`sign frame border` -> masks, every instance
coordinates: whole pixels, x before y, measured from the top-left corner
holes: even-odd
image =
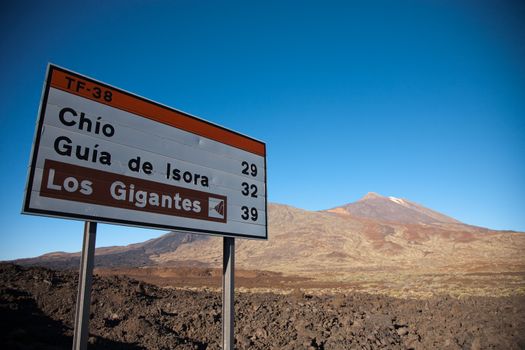
[[[38,112],[38,121],[35,128],[31,151],[28,173],[21,213],[26,214],[83,221],[89,221],[135,227],[174,231],[185,233],[206,234],[215,236],[254,239],[255,240],[268,240],[268,210],[267,187],[267,175],[266,144],[262,141],[256,139],[177,109],[162,104],[95,79],[48,62],[46,70],[46,74]],[[182,227],[150,223],[146,223],[130,220],[112,218],[71,213],[65,213],[57,211],[31,208],[29,205],[33,188],[36,165],[49,92],[51,88],[52,73],[55,69],[103,87],[120,92],[133,98],[137,98],[145,102],[150,103],[167,110],[182,114],[182,115],[235,134],[248,139],[261,143],[264,147],[265,153],[263,157],[264,163],[264,182],[265,194],[264,198],[265,216],[265,236],[261,237],[239,233],[234,233],[211,230]],[[92,101],[96,103],[101,102]],[[227,145],[231,147],[236,146]]]

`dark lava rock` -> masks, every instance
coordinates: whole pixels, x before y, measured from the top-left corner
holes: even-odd
[[[381,296],[355,293],[319,296],[295,292],[289,295],[246,293],[236,295],[235,341],[237,349],[317,349],[521,349],[525,349],[525,296],[514,296],[502,298],[468,297],[457,299],[445,296],[424,300],[399,299]],[[160,288],[125,277],[103,277],[95,276],[92,295],[89,349],[221,349],[221,293]],[[0,343],[3,349],[66,349],[71,347],[78,276],[76,272],[56,271],[40,268],[31,268],[8,264],[0,264]]]

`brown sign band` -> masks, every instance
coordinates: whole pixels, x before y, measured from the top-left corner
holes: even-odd
[[[41,196],[72,201],[126,209],[144,212],[149,212],[173,216],[227,223],[227,197],[220,195],[165,184],[127,176],[64,163],[46,159],[44,165],[44,171],[40,191]]]

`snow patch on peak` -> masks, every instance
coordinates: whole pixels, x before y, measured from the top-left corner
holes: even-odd
[[[408,204],[402,199],[391,196],[387,198],[391,199],[390,200],[396,203],[404,206],[408,206]]]

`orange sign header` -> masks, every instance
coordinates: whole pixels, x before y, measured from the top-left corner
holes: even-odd
[[[143,117],[217,141],[264,157],[266,153],[265,144],[248,137],[196,118],[176,110],[156,103],[143,98],[96,81],[61,69],[55,66],[51,66],[51,79],[50,83],[52,87],[132,113]]]

